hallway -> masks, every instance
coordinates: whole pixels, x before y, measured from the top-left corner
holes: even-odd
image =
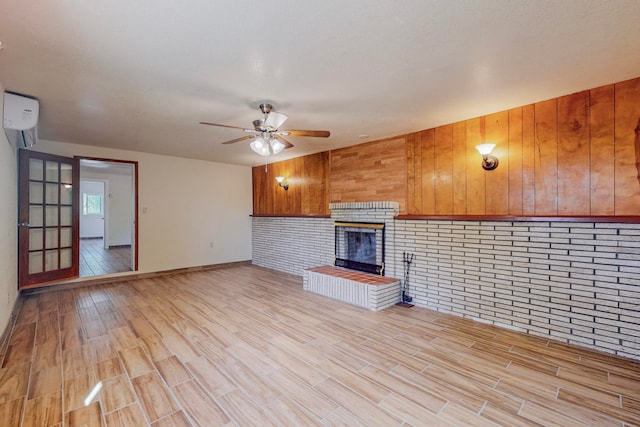
[[[131,256],[132,248],[129,246],[104,249],[104,243],[102,238],[92,238],[88,239],[80,239],[80,277],[96,276],[127,271],[131,271]]]

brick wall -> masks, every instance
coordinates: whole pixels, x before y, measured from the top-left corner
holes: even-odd
[[[614,224],[606,223],[451,221],[429,220],[394,220],[392,228],[387,224],[387,276],[403,278],[402,253],[406,251],[417,255],[411,269],[409,291],[416,305],[473,319],[568,343],[589,347],[640,360],[640,224]],[[333,264],[333,219],[275,218],[253,218],[253,264],[301,275],[304,268]]]
[[[544,222],[411,221],[396,221],[397,252],[408,251],[416,254],[410,278],[410,293],[417,305],[511,328],[535,335],[549,337],[563,342],[595,348],[620,355],[640,359],[640,224],[624,224]]]
[[[334,265],[334,233],[333,220],[326,218],[269,217],[252,217],[252,264],[302,276],[304,269],[325,265]]]

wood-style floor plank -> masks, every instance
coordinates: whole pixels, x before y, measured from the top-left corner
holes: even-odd
[[[179,409],[174,399],[157,373],[153,372],[136,377],[131,380],[141,405],[148,419],[152,422],[156,421],[165,416]]]
[[[103,426],[102,417],[102,413],[99,402],[95,402],[90,405],[79,408],[65,414],[65,425],[68,427],[77,427],[92,426],[99,427]]]
[[[16,427],[90,425],[112,427],[146,426],[183,427],[200,425],[273,426],[419,426],[606,426],[627,427],[640,425],[640,362],[559,343],[424,309],[394,307],[375,313],[302,291],[301,277],[245,265],[215,270],[178,274],[70,289],[58,289],[20,297],[17,319],[0,352],[0,426]],[[85,407],[88,392],[99,383],[103,387]]]
[[[142,426],[149,425],[143,414],[143,413],[138,404],[134,404],[109,413],[105,417],[107,427],[119,427]]]
[[[171,356],[169,358],[157,361],[155,365],[165,382],[171,387],[187,381],[193,378],[192,374],[176,356]]]
[[[25,398],[18,398],[0,404],[0,425],[7,427],[16,427],[20,426],[23,405]]]
[[[62,402],[61,391],[44,395],[43,395],[25,402],[24,416],[22,423],[23,426],[31,426],[48,427],[55,426],[62,422]]]
[[[120,375],[109,378],[102,381],[103,384],[100,396],[104,410],[108,412],[128,406],[136,402],[136,397],[129,380],[126,375]]]
[[[194,380],[192,380],[176,385],[173,389],[174,393],[179,401],[195,424],[201,427],[206,427],[212,425],[223,425],[231,423],[230,419],[207,392]]]
[[[29,377],[30,366],[28,362],[22,363],[15,362],[6,366],[5,368],[0,369],[0,403],[9,401],[22,396],[26,396]]]

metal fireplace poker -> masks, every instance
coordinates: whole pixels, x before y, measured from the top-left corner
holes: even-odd
[[[404,276],[401,287],[401,302],[396,304],[403,307],[412,307],[415,305],[411,304],[413,298],[407,294],[409,287],[410,267],[416,255],[412,253],[403,252]]]

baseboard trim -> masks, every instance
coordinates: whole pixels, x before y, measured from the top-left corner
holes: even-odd
[[[140,279],[144,279],[177,274],[204,271],[222,269],[246,265],[251,265],[251,259],[245,261],[241,261],[208,265],[182,268],[143,273],[135,273],[117,276],[80,278],[76,278],[72,281],[55,283],[36,288],[27,289],[20,291],[21,295],[28,295],[46,292],[73,289],[82,287]]]
[[[12,311],[7,323],[5,329],[0,338],[0,355],[5,355],[9,342],[9,338],[12,330],[16,323],[19,311],[22,305],[23,298],[19,294],[14,302]],[[4,363],[3,356],[0,359],[0,365]]]

